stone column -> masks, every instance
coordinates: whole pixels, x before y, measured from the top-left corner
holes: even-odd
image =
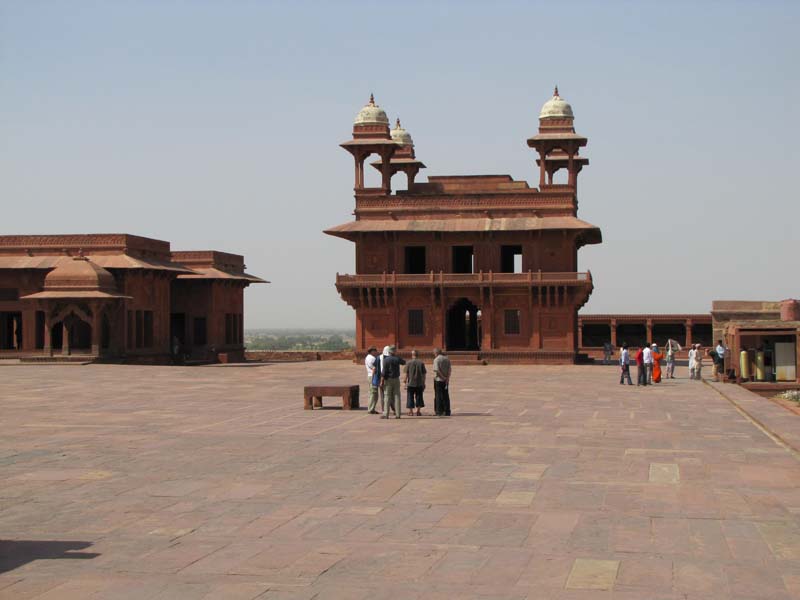
[[[101,329],[100,306],[98,302],[90,306],[92,313],[92,322],[91,351],[94,356],[100,356],[101,334]]]
[[[540,153],[540,188],[546,184],[546,153],[543,149]]]
[[[577,344],[579,349],[583,347],[583,325],[582,318],[578,317],[577,328]]]
[[[687,347],[692,345],[692,326],[693,322],[690,318],[685,321],[685,328],[686,332],[685,339],[685,344]]]
[[[574,152],[575,151],[571,150],[568,155],[568,183],[570,187],[576,187],[577,175],[575,170],[574,157]]]
[[[613,348],[617,348],[617,322],[615,318],[610,321],[610,332],[611,338],[610,342]]]
[[[34,308],[23,311],[22,316],[22,343],[21,350],[28,351],[34,351],[36,347],[36,310]]]
[[[647,319],[646,324],[646,331],[647,343],[652,345],[653,341],[653,323],[652,319]]]
[[[69,328],[67,324],[69,317],[65,317],[62,323],[62,355],[70,355],[69,336]]]
[[[44,332],[44,347],[43,349],[46,356],[53,356],[52,344],[51,329],[51,324],[48,312],[45,313]]]

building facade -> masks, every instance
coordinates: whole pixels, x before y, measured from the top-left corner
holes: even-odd
[[[751,390],[769,393],[784,389],[800,389],[800,302],[794,298],[781,301],[716,301],[712,302],[713,331],[715,340],[722,340],[732,350],[725,369],[734,374],[736,379]]]
[[[244,272],[243,256],[214,251],[172,252],[168,242],[125,234],[89,234],[85,235],[19,236],[0,236],[0,358],[20,358],[26,360],[102,359],[159,363],[192,361],[243,360],[243,292],[248,285],[265,281]]]
[[[427,182],[416,183],[416,174],[426,166],[416,158],[412,137],[398,124],[390,131],[388,117],[372,98],[355,119],[352,139],[342,144],[355,160],[355,220],[324,232],[355,242],[355,274],[337,274],[336,287],[343,299],[356,310],[356,353],[364,353],[369,346],[397,345],[401,351],[442,347],[451,352],[479,353],[484,360],[539,363],[569,363],[575,360],[578,347],[577,313],[593,291],[591,272],[578,270],[578,251],[583,245],[601,243],[600,229],[578,218],[577,178],[589,161],[578,153],[588,139],[575,133],[573,110],[556,92],[540,111],[538,133],[526,141],[538,155],[539,185],[536,189],[507,175],[429,177]],[[382,174],[380,187],[365,187],[364,162],[373,154],[380,159],[370,164]],[[407,177],[407,190],[391,193],[392,177],[401,171]],[[556,172],[566,170],[566,183],[554,183]]]

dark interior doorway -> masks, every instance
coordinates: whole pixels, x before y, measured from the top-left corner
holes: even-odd
[[[111,341],[111,327],[109,318],[107,313],[104,313],[102,317],[101,324],[101,349],[106,350],[110,349]]]
[[[186,345],[186,317],[185,313],[171,313],[170,318],[170,347],[172,347],[173,340],[177,338],[181,346]]]
[[[75,318],[72,323],[70,330],[70,348],[73,350],[91,350],[92,340],[92,330],[91,325],[82,320]]]
[[[22,344],[22,312],[0,312],[0,350],[17,350],[21,348]]]
[[[501,247],[501,272],[506,273],[522,273],[522,245],[505,245]]]
[[[617,330],[617,340],[619,345],[627,344],[632,347],[641,347],[649,343],[647,339],[647,329],[645,324],[626,323],[618,325]]]
[[[582,330],[582,347],[602,347],[606,343],[610,343],[611,339],[611,328],[609,324],[593,323],[584,323]]]
[[[479,310],[473,303],[463,297],[455,303],[447,312],[447,322],[446,341],[448,350],[461,350],[474,351],[480,349]]]
[[[653,338],[652,343],[655,343],[662,347],[666,345],[667,340],[672,339],[676,341],[681,345],[685,345],[686,337],[686,326],[682,323],[676,323],[672,324],[668,323],[655,323],[653,326]]]
[[[422,274],[426,273],[426,248],[423,246],[407,246],[405,249],[405,274]]]
[[[453,246],[452,253],[453,273],[474,273],[474,255],[472,246]]]
[[[712,324],[708,323],[703,324],[693,324],[691,329],[692,333],[692,339],[693,343],[699,343],[703,346],[711,346],[714,342],[713,337]]]

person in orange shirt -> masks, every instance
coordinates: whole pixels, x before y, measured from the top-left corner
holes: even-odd
[[[655,343],[651,345],[651,350],[653,362],[653,374],[652,378],[654,383],[661,383],[661,367],[660,365],[661,361],[664,357],[664,355],[658,351],[658,347]]]

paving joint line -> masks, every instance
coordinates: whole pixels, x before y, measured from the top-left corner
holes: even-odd
[[[772,431],[758,419],[752,415],[734,400],[714,386],[711,386],[708,381],[703,380],[702,383],[710,388],[720,396],[726,400],[747,420],[777,445],[781,447],[789,453],[796,460],[800,461],[800,451],[782,438],[780,435]]]

